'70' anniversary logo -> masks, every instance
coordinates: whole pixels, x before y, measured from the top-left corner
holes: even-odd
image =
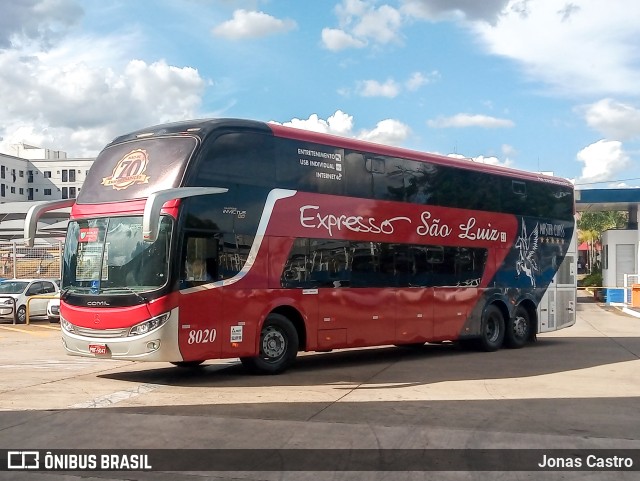
[[[134,184],[148,183],[149,177],[145,173],[148,163],[148,156],[146,150],[141,149],[137,149],[130,152],[119,161],[114,168],[111,176],[103,178],[101,184],[107,186],[111,186],[116,190],[122,190]]]

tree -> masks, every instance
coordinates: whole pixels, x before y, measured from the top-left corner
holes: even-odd
[[[628,213],[623,211],[604,211],[602,212],[583,212],[578,220],[578,229],[584,231],[593,231],[598,233],[598,236],[607,229],[626,228],[628,221]]]
[[[601,237],[603,232],[609,229],[617,229],[626,228],[628,224],[628,212],[620,211],[605,211],[601,212],[583,212],[580,216],[577,222],[579,242],[587,242],[589,246],[589,257],[588,255],[590,270],[595,265],[596,255],[596,251],[595,246],[597,242],[601,242]]]

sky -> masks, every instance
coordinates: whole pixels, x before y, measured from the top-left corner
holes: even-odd
[[[165,0],[0,0],[0,151],[11,153],[9,146],[19,142],[67,152],[70,157],[93,157],[116,135],[159,123],[196,118],[227,117],[261,120],[536,172],[549,172],[573,180],[578,188],[640,187],[640,2],[633,0]]]

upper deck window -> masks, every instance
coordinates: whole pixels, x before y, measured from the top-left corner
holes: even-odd
[[[198,161],[189,175],[188,185],[209,186],[227,185],[231,183],[267,186],[272,187],[275,182],[275,168],[273,156],[273,138],[267,135],[251,132],[235,132],[219,135],[213,142],[205,144]]]

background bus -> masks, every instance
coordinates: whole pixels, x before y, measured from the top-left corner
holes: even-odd
[[[105,147],[94,163],[72,210],[63,256],[61,319],[64,346],[70,354],[135,360],[168,361],[181,366],[197,365],[207,359],[237,357],[251,370],[276,374],[287,368],[300,350],[315,351],[388,344],[409,345],[448,340],[472,343],[485,350],[523,346],[539,332],[570,326],[575,322],[575,234],[573,185],[562,179],[252,121],[217,119],[159,125],[119,137]],[[25,236],[32,239],[38,215],[60,205],[36,206],[27,220]]]

